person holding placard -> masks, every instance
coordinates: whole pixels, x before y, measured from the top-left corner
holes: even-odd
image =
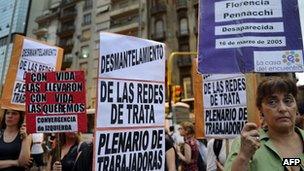
[[[174,143],[172,139],[168,133],[167,132],[166,130],[165,135],[165,171],[176,171],[177,168],[175,167],[177,166],[176,159],[176,154],[174,146]]]
[[[56,171],[76,171],[75,165],[78,157],[83,149],[88,148],[88,144],[80,141],[80,134],[76,133],[61,133],[59,137],[60,139],[60,145],[59,143],[60,148],[60,152],[61,158],[60,156],[60,161],[58,161],[57,156],[58,146],[52,151],[52,155],[50,159],[49,158],[48,168],[51,168],[51,170]]]
[[[297,93],[297,88],[295,83],[291,80],[287,78],[273,77],[264,80],[258,85],[257,93],[256,104],[264,119],[267,125],[267,129],[259,129],[255,123],[246,123],[241,133],[241,136],[234,141],[230,152],[225,164],[225,170],[242,171],[251,170],[255,171],[266,170],[304,170],[303,162],[297,165],[291,166],[283,166],[284,158],[297,158],[304,159],[303,146],[304,136],[304,132],[301,128],[295,127],[295,122],[297,110],[297,105],[296,101]]]
[[[24,112],[8,109],[4,111],[4,116],[1,123],[0,136],[0,170],[7,171],[23,171],[30,166],[32,162],[30,157],[30,153],[31,135],[27,135],[25,124],[23,124],[24,120]]]
[[[180,133],[183,137],[184,135],[185,142],[183,146],[184,152],[183,154],[178,146],[176,147],[178,156],[182,162],[182,166],[185,171],[198,171],[197,162],[199,154],[199,151],[197,143],[196,144],[197,141],[194,136],[195,135],[195,131],[194,126],[191,122],[183,122],[181,125]]]

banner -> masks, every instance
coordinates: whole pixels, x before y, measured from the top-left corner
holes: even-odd
[[[211,75],[204,75],[203,94],[204,107],[205,133],[206,138],[207,137],[232,138],[240,134],[243,127],[247,121],[246,90],[246,83],[245,76],[241,74],[213,74]]]
[[[270,72],[290,72],[303,71],[303,46],[300,25],[298,5],[298,0],[217,0],[200,0],[199,45],[199,71],[204,74],[219,73]]]
[[[63,51],[60,47],[51,46],[16,34],[14,42],[11,61],[8,70],[4,86],[1,102],[1,107],[24,111],[25,99],[25,72],[36,72],[51,71],[60,70],[62,61]]]
[[[83,71],[67,71],[63,72],[44,72],[26,73],[26,83],[27,87],[26,92],[26,125],[29,133],[42,132],[86,132],[87,128],[86,107],[86,98],[85,79]]]
[[[165,85],[165,51],[164,44],[158,42],[127,36],[109,33],[100,33],[100,50],[97,97],[97,108],[95,133],[94,162],[94,170],[163,170],[165,157],[164,144]]]
[[[163,170],[164,164],[164,142],[165,144],[164,129],[162,128],[147,128],[145,129],[139,129],[126,131],[122,130],[116,131],[97,131],[96,133],[97,137],[96,138],[98,146],[95,147],[97,152],[96,159],[97,163],[94,169],[98,171],[107,170],[112,170],[116,171],[123,170]]]

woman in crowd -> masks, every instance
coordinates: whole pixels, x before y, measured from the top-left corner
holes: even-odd
[[[223,171],[224,167],[224,164],[226,160],[227,155],[226,152],[227,152],[226,147],[226,142],[224,142],[229,140],[221,139],[216,139],[212,138],[212,139],[208,141],[207,148],[207,170],[210,171]]]
[[[44,163],[43,159],[44,151],[42,146],[44,139],[44,134],[42,133],[33,133],[32,136],[32,143],[31,152],[31,156],[33,159],[33,163],[38,169],[40,171],[43,169]]]
[[[78,165],[75,163],[78,162],[79,155],[80,155],[82,150],[88,148],[88,144],[83,142],[82,144],[80,141],[80,135],[76,133],[61,133],[59,137],[60,137],[60,162],[57,158],[57,153],[58,149],[56,148],[53,150],[51,158],[49,164],[49,169],[51,166],[51,170],[56,171],[73,171],[79,170],[74,166]]]
[[[257,125],[253,123],[247,123],[242,130],[240,138],[233,142],[231,151],[225,164],[225,170],[241,171],[252,170],[256,171],[265,170],[292,170],[296,171],[303,170],[303,163],[297,166],[282,166],[282,158],[300,158],[303,160],[304,156],[303,149],[304,131],[296,127],[295,126],[295,122],[297,110],[296,95],[297,97],[297,88],[295,83],[289,79],[285,78],[273,77],[266,79],[259,84],[257,91],[256,105],[263,116],[267,126],[267,130],[263,129],[257,129]]]
[[[186,171],[198,171],[197,162],[199,154],[199,150],[197,145],[196,140],[194,136],[195,134],[194,125],[190,122],[183,122],[181,125],[180,133],[183,137],[184,135],[185,142],[183,146],[184,152],[183,154],[179,148],[178,146],[177,148],[177,152],[178,156],[182,162],[182,168]]]
[[[176,154],[174,146],[174,142],[170,136],[167,132],[166,130],[165,137],[165,171],[176,171]]]
[[[23,171],[31,165],[30,153],[31,141],[31,136],[27,135],[25,125],[23,124],[24,120],[24,112],[9,109],[4,111],[4,116],[1,123],[0,136],[0,170],[5,171]]]

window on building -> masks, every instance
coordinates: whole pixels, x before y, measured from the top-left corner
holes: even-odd
[[[64,61],[72,61],[73,57],[74,56],[70,53],[66,54],[64,56]]]
[[[89,29],[85,29],[87,30],[83,30],[82,33],[82,39],[81,40],[83,41],[90,40],[91,36],[91,30]]]
[[[72,39],[68,39],[66,42],[66,45],[73,45],[74,44],[74,40],[71,38]]]
[[[163,36],[164,32],[164,25],[163,20],[157,20],[155,26],[155,33],[157,37],[163,37],[164,35]]]
[[[93,1],[91,0],[87,0],[83,1],[85,2],[83,7],[83,11],[91,9],[93,5]]]
[[[181,18],[180,21],[180,28],[179,26],[180,35],[187,35],[188,33],[188,23],[187,18]]]
[[[182,85],[183,89],[182,97],[185,98],[189,98],[193,97],[192,89],[191,76],[191,65],[189,66],[183,66],[179,67],[180,79],[180,85]]]
[[[186,98],[192,98],[193,96],[192,86],[191,81],[191,77],[185,77],[183,78],[183,82],[184,98],[188,99]]]
[[[83,25],[87,25],[91,24],[91,13],[87,14],[86,13],[83,17]]]
[[[84,46],[82,47],[81,48],[81,57],[79,58],[88,58],[89,56],[89,46]]]

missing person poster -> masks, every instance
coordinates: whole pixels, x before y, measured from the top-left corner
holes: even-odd
[[[298,0],[213,0],[200,0],[199,45],[199,71],[204,74],[221,74],[234,73],[257,72],[292,72],[303,71],[303,49],[302,36],[300,24]]]
[[[29,133],[42,132],[86,132],[87,128],[86,107],[86,98],[85,79],[83,71],[63,71],[59,72],[42,72],[26,73],[26,83],[27,87],[26,92],[26,117],[27,129]]]
[[[1,106],[4,108],[9,108],[24,111],[25,99],[25,92],[26,88],[25,83],[25,76],[26,72],[42,72],[60,70],[61,66],[63,50],[58,47],[52,46],[18,35],[15,36],[14,42],[11,61],[9,67],[6,78],[1,101]]]
[[[165,46],[163,43],[127,36],[109,33],[100,33],[100,50],[97,97],[97,111],[96,118],[94,160],[94,170],[164,170],[164,124],[165,102]]]
[[[203,94],[204,108],[205,130],[205,136],[209,137],[232,138],[240,134],[243,127],[247,121],[246,83],[245,76],[241,74],[213,74],[209,75],[204,75]]]

